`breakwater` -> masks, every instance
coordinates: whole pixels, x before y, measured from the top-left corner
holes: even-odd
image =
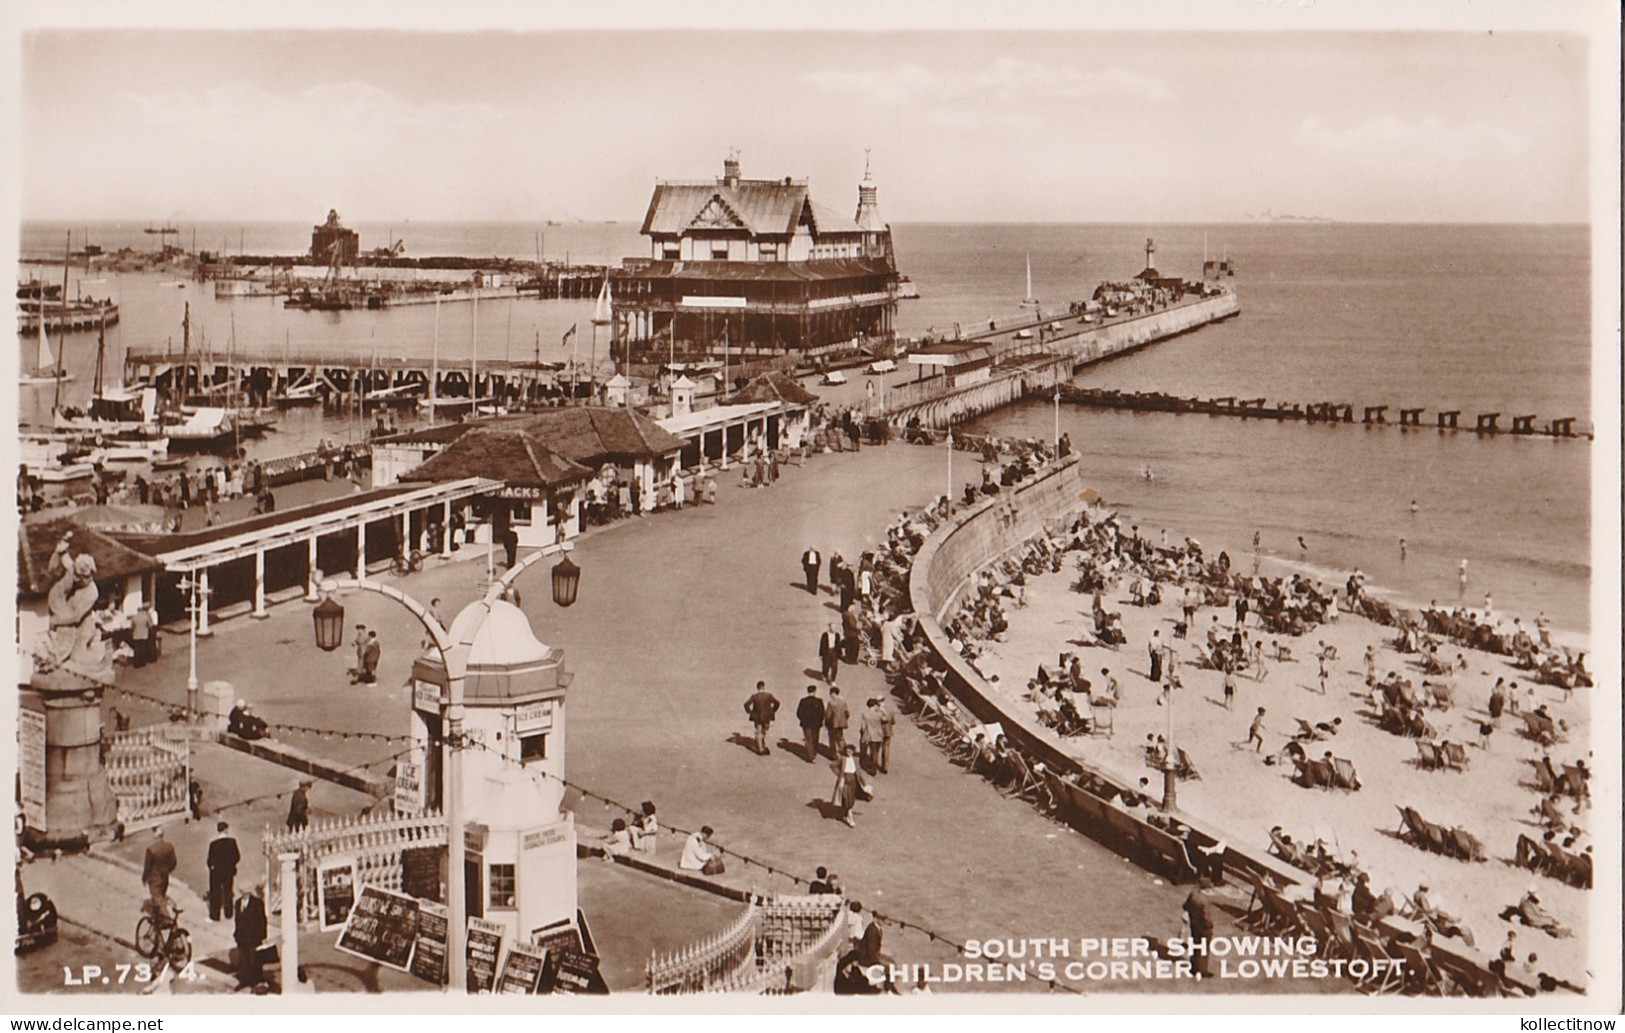
[[[1356,424],[1368,427],[1393,427],[1408,431],[1435,427],[1439,433],[1468,432],[1484,436],[1540,436],[1564,439],[1593,439],[1595,430],[1572,417],[1555,418],[1537,425],[1538,414],[1509,416],[1509,424],[1501,425],[1502,412],[1478,413],[1468,425],[1461,410],[1435,410],[1431,422],[1423,417],[1431,410],[1383,405],[1359,405],[1347,402],[1269,403],[1267,399],[1181,397],[1158,392],[1126,392],[1069,385],[1062,388],[1061,399],[1069,404],[1086,408],[1216,416],[1285,422]],[[1395,412],[1397,419],[1389,420],[1388,412]]]
[[[1232,290],[1214,296],[1176,303],[1145,314],[1112,318],[1102,324],[1081,324],[1075,316],[1064,320],[1041,319],[1030,323],[1007,326],[992,334],[984,334],[973,340],[1004,338],[1022,330],[1037,329],[1046,336],[1037,345],[1011,342],[1004,357],[987,378],[970,384],[952,384],[946,376],[918,382],[890,392],[885,415],[899,429],[917,417],[922,426],[942,428],[1037,394],[1047,394],[1070,379],[1078,370],[1232,317],[1240,312],[1240,300]],[[1064,328],[1049,334],[1057,322]]]

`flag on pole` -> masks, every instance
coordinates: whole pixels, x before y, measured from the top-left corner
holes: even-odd
[[[561,339],[561,345],[567,343],[573,335],[575,335],[577,331],[577,324],[572,322],[572,325],[563,335]]]

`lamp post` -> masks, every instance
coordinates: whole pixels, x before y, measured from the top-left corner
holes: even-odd
[[[200,611],[213,591],[207,587],[195,576],[189,574],[180,580],[178,587],[190,597],[187,609],[189,616],[189,644],[190,650],[187,686],[188,719],[194,719],[199,711],[198,691],[199,683],[197,668],[197,639]]]
[[[948,454],[947,475],[948,475],[946,496],[948,512],[951,516],[953,509],[954,487],[953,470],[952,472],[954,442],[951,421],[950,422],[947,436]]]
[[[1060,410],[1061,390],[1058,382],[1054,392],[1054,447],[1059,454],[1060,442]]]
[[[445,697],[441,701],[445,745],[449,752],[445,769],[445,805],[448,850],[447,899],[448,914],[447,957],[449,986],[467,991],[466,919],[466,819],[463,802],[463,764],[465,708],[464,693],[470,652],[475,637],[484,624],[484,618],[473,622],[458,640],[453,640],[448,629],[435,615],[411,597],[389,585],[373,581],[344,579],[324,581],[321,587],[328,597],[312,611],[317,647],[331,651],[342,638],[343,608],[331,595],[338,590],[356,588],[384,595],[404,605],[429,632],[441,657],[447,680]],[[531,553],[490,584],[481,600],[487,615],[521,573],[542,559],[573,550],[573,542],[563,541]],[[581,570],[566,554],[552,570],[553,599],[556,605],[566,608],[576,602]]]
[[[1174,658],[1170,650],[1168,658],[1169,670],[1165,673],[1168,678],[1166,696],[1166,741],[1163,765],[1163,791],[1162,810],[1170,813],[1177,808],[1177,781],[1176,760],[1177,754],[1174,742],[1174,690],[1175,682],[1172,676],[1172,666]]]

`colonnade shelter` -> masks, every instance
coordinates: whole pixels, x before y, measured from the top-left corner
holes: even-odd
[[[206,600],[198,615],[199,635],[209,635],[211,620],[244,612],[256,617],[268,616],[268,603],[297,598],[314,599],[318,577],[367,577],[370,572],[388,568],[398,555],[413,549],[449,556],[459,544],[449,532],[464,508],[496,494],[504,487],[500,481],[475,477],[445,483],[393,485],[190,532],[162,534],[114,534],[120,544],[152,557],[161,570],[148,574],[139,588],[140,598],[155,601],[161,623],[186,617],[189,596],[179,583],[190,577]]]
[[[685,442],[642,413],[622,408],[583,405],[526,415],[443,425],[377,439],[372,444],[374,484],[387,484],[418,476],[421,467],[478,428],[521,432],[504,440],[515,447],[522,436],[533,455],[510,454],[510,470],[531,478],[477,510],[467,541],[485,544],[509,528],[518,534],[520,546],[546,546],[557,541],[561,526],[564,538],[579,534],[583,526],[582,497],[597,485],[636,484],[643,497],[653,498],[657,484],[668,480],[677,469]],[[431,478],[475,475],[457,471],[487,468],[468,448],[457,462],[429,468]],[[585,468],[589,476],[573,482],[570,473],[573,467]]]
[[[798,449],[810,433],[811,407],[819,402],[817,396],[801,387],[793,378],[778,372],[761,375],[719,404],[697,408],[697,386],[685,376],[673,384],[672,415],[658,421],[661,426],[684,441],[681,463],[685,469],[712,462],[725,466],[729,459],[753,456],[761,450]]]

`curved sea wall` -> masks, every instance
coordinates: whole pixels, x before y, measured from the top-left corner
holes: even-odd
[[[1076,785],[1076,778],[1118,791],[1137,790],[1139,775],[1097,762],[1085,763],[1064,750],[1051,734],[1001,689],[987,682],[952,644],[941,623],[976,572],[1019,550],[1027,539],[1043,531],[1046,521],[1069,520],[1080,510],[1084,478],[1076,456],[1039,473],[1035,478],[962,511],[931,534],[919,550],[909,574],[909,596],[929,648],[946,671],[944,687],[962,707],[984,723],[999,723],[1010,742],[1044,764],[1074,825],[1087,834],[1180,875],[1185,849],[1159,828],[1139,821]],[[1256,873],[1268,873],[1282,885],[1304,881],[1310,876],[1262,852],[1238,847],[1222,828],[1180,809],[1176,817],[1191,828],[1198,842],[1227,841],[1226,865]]]
[[[1146,315],[1119,321],[1052,342],[1052,346],[1066,349],[1079,364],[1100,360],[1234,316],[1240,312],[1239,296],[1232,290],[1215,297],[1156,311]]]

